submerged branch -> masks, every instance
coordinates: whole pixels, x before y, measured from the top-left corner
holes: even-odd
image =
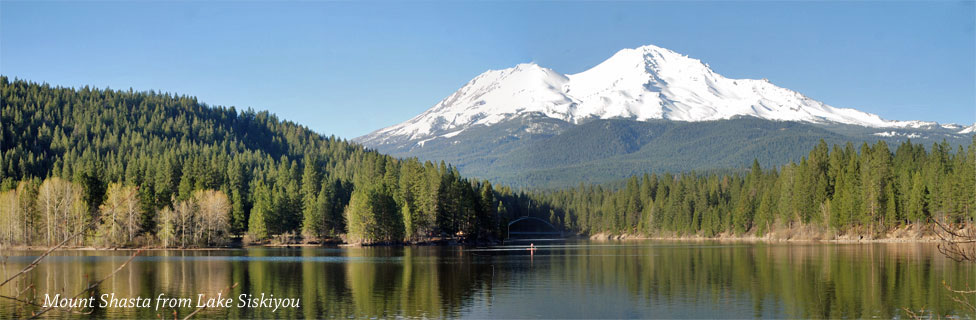
[[[55,246],[50,248],[40,256],[34,260],[27,266],[19,272],[10,277],[1,283],[0,282],[0,287],[2,287],[11,281],[35,268],[39,263],[51,253],[56,250],[66,245],[67,243],[87,230],[87,227],[66,238],[61,242]]]
[[[141,254],[143,250],[138,250],[130,256],[130,258],[123,263],[121,265],[106,276],[99,280],[91,284],[80,292],[71,298],[77,298],[83,294],[99,286],[103,282],[111,278],[123,269],[140,254]],[[31,317],[31,319],[37,318],[47,312],[54,308],[54,306],[49,306]]]
[[[940,253],[953,260],[959,262],[976,262],[976,228],[960,229],[953,227],[952,224],[948,223],[946,218],[940,219],[932,219],[934,226],[934,232],[941,240],[937,247]]]

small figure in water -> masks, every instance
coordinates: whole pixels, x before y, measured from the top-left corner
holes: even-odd
[[[533,243],[530,243],[530,247],[526,249],[532,251],[533,251],[537,249],[536,246],[535,248]]]

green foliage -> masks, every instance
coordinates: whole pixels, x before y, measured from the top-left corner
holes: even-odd
[[[334,137],[326,137],[265,112],[208,106],[191,97],[161,93],[54,87],[0,77],[0,121],[0,192],[0,221],[22,222],[6,225],[0,237],[15,244],[52,244],[102,217],[103,234],[114,245],[130,244],[138,235],[176,246],[211,245],[245,233],[258,240],[284,233],[301,233],[307,238],[336,237],[344,233],[360,242],[393,242],[453,238],[471,242],[500,237],[508,221],[520,216],[534,216],[578,232],[702,234],[769,232],[776,225],[814,224],[845,231],[853,229],[878,231],[939,216],[967,222],[976,219],[976,140],[956,150],[946,141],[927,147],[904,142],[892,153],[884,140],[855,150],[853,143],[829,149],[826,141],[790,129],[815,130],[796,123],[771,123],[753,119],[739,119],[712,125],[656,122],[643,125],[613,121],[594,121],[581,128],[606,130],[603,134],[619,142],[593,149],[624,161],[632,177],[612,185],[579,184],[577,188],[515,192],[510,187],[462,177],[457,168],[446,163],[393,158]],[[757,149],[693,138],[680,146],[658,144],[695,136],[695,130],[706,130],[705,138],[727,133],[761,142],[765,150],[812,148],[805,157],[772,170],[760,169],[773,158]],[[755,158],[751,170],[726,169],[719,171],[644,174],[639,168],[644,161],[663,161],[660,168],[697,160],[729,167],[728,161],[750,154]],[[552,150],[554,157],[531,160],[558,163],[559,179],[577,179],[575,170],[586,166],[588,173],[621,173],[614,167],[577,162],[568,153]],[[101,211],[106,200],[128,203],[123,230],[107,224]],[[199,190],[214,190],[213,197],[220,213],[204,220],[198,213]],[[674,148],[714,148],[720,152],[703,152],[700,159],[683,158]],[[523,147],[539,152],[571,141],[558,139]],[[575,147],[597,143],[586,134],[576,133]],[[91,233],[71,244],[93,243],[96,234]],[[740,156],[717,159],[709,155],[734,152]],[[532,166],[504,169],[533,174]],[[200,224],[208,224],[202,240],[195,232]],[[785,137],[772,132],[792,132]]]
[[[254,190],[254,200],[253,207],[248,222],[248,229],[247,233],[253,240],[262,240],[268,238],[270,234],[269,231],[268,221],[271,217],[272,213],[275,209],[272,202],[271,192],[264,184],[259,182]]]
[[[884,140],[871,145],[864,144],[858,153],[850,142],[843,148],[835,145],[831,151],[822,141],[799,164],[791,163],[774,170],[763,171],[755,160],[749,173],[705,174],[690,173],[653,175],[640,179],[632,178],[616,190],[584,185],[570,189],[531,192],[529,196],[552,210],[554,216],[550,221],[571,220],[571,230],[587,233],[646,233],[694,234],[712,236],[722,233],[754,233],[762,235],[773,230],[775,225],[792,226],[796,223],[827,226],[842,232],[848,231],[877,233],[909,223],[925,222],[930,217],[943,216],[971,223],[976,219],[973,204],[975,191],[973,172],[976,164],[976,138],[972,144],[951,154],[945,143],[934,144],[928,153],[923,146],[905,142],[892,153]]]
[[[774,222],[773,203],[773,196],[774,190],[770,190],[764,194],[757,210],[756,227],[757,225],[757,234],[763,235],[770,231],[771,227]]]
[[[393,197],[382,188],[373,187],[371,188],[360,188],[355,190],[345,213],[349,229],[348,236],[353,243],[368,243],[398,241],[403,237],[403,225],[397,210]]]
[[[491,199],[487,204],[483,183],[464,179],[453,166],[409,159],[396,159],[334,137],[325,137],[294,123],[280,120],[268,112],[208,106],[191,97],[163,93],[56,87],[0,77],[0,119],[0,186],[7,191],[24,181],[35,187],[4,195],[10,199],[27,197],[36,203],[39,180],[56,176],[71,180],[51,182],[47,196],[62,198],[74,208],[58,208],[71,225],[62,230],[76,230],[99,215],[109,184],[120,184],[137,192],[126,200],[139,205],[130,211],[138,215],[138,224],[128,219],[124,242],[113,223],[103,222],[106,245],[132,244],[131,230],[169,245],[186,246],[219,244],[225,238],[247,234],[258,241],[282,233],[302,233],[307,239],[336,237],[348,230],[344,212],[354,192],[371,199],[361,199],[378,226],[357,237],[385,241],[424,240],[444,236],[476,240],[500,234],[501,220],[491,220],[497,206],[516,208],[526,199],[507,188],[486,190]],[[223,218],[206,220],[214,229],[207,232],[206,242],[185,234],[194,229],[195,195],[201,190],[220,190],[219,203],[229,202],[226,233]],[[24,225],[6,235],[18,243],[36,244],[53,242],[67,233],[50,230],[46,220],[39,224],[34,210],[4,211],[4,219],[25,219]],[[96,235],[93,231],[82,242],[93,242]]]

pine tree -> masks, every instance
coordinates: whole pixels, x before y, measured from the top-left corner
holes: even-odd
[[[82,170],[76,171],[74,179],[75,183],[82,187],[83,201],[88,209],[86,220],[91,221],[98,217],[98,209],[104,200],[107,189],[107,183],[105,179],[105,174],[101,166],[94,164],[94,162],[88,162],[83,166]]]
[[[351,241],[357,243],[370,243],[401,240],[403,236],[402,227],[402,221],[395,219],[399,214],[396,209],[395,203],[391,195],[385,193],[381,185],[371,185],[363,188],[358,188],[353,193],[350,203],[345,212],[349,230],[348,234]]]
[[[902,218],[898,214],[897,190],[895,184],[890,183],[885,186],[884,196],[885,202],[884,208],[885,212],[885,216],[884,225],[887,227],[892,227],[899,223]]]
[[[500,230],[498,212],[493,188],[490,182],[485,182],[482,186],[480,194],[482,218],[478,223],[481,227],[479,238],[485,238],[493,232],[493,230]]]
[[[766,192],[762,197],[762,199],[757,210],[757,234],[762,235],[770,231],[773,223],[773,199],[772,192]]]
[[[189,199],[195,189],[195,181],[194,166],[192,161],[187,161],[183,163],[182,174],[177,190],[178,194],[176,200],[181,201]]]
[[[254,240],[260,241],[268,238],[269,234],[268,221],[269,223],[269,217],[273,215],[274,207],[271,192],[263,183],[259,182],[255,185],[253,192],[255,198],[253,207],[248,220],[248,229],[247,234]]]
[[[231,192],[231,201],[232,205],[230,223],[230,232],[237,235],[241,234],[248,230],[247,225],[248,219],[245,207],[245,202],[240,189],[234,189]]]
[[[302,185],[301,189],[302,197],[302,235],[307,238],[316,238],[323,236],[323,227],[325,211],[324,208],[318,206],[319,188],[321,187],[320,174],[318,170],[318,160],[310,156],[307,156],[304,163],[305,165],[302,177]]]
[[[911,188],[908,204],[908,217],[912,222],[919,223],[926,220],[930,217],[929,206],[929,192],[920,173],[916,172],[912,177],[912,190]]]

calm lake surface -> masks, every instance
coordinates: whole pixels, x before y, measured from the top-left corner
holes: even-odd
[[[201,318],[465,317],[470,318],[836,318],[906,317],[901,307],[932,310],[942,315],[960,315],[960,309],[943,287],[943,281],[955,287],[976,287],[976,264],[962,264],[944,258],[932,244],[872,244],[671,242],[657,241],[599,242],[535,242],[539,249],[532,254],[523,243],[483,248],[437,247],[306,248],[181,251],[147,251],[97,289],[97,295],[114,293],[116,298],[186,297],[196,303],[198,293],[214,294],[237,283],[237,287],[224,292],[236,304],[241,293],[300,299],[300,308],[214,308],[197,314]],[[73,296],[91,280],[103,278],[128,258],[131,251],[65,251],[56,253],[14,286],[22,289],[33,284],[23,295],[67,293]],[[173,318],[174,308],[158,311],[152,308],[97,308],[89,316],[53,311],[49,315],[60,317],[125,318]],[[23,268],[41,252],[8,250],[3,268],[4,279]],[[8,300],[0,300],[0,319],[29,317],[31,310],[15,306]],[[0,290],[5,295],[17,295],[10,283]],[[180,319],[194,308],[176,308]]]

